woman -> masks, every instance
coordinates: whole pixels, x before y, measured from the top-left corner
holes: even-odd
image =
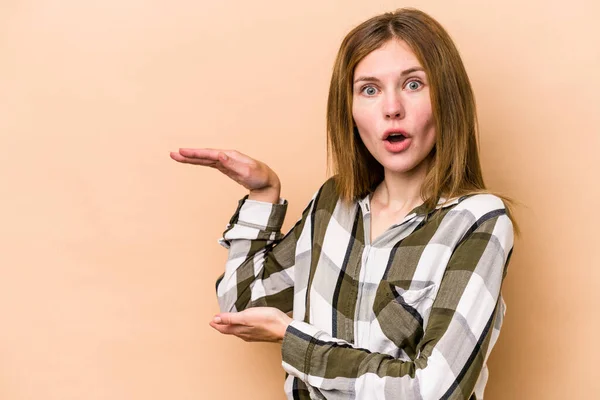
[[[341,45],[332,76],[327,112],[328,143],[335,174],[319,188],[294,227],[283,238],[280,230],[288,203],[280,197],[280,179],[267,165],[235,151],[204,149],[183,149],[171,155],[176,161],[214,167],[250,190],[240,202],[219,243],[229,249],[229,259],[216,287],[221,311],[210,325],[221,333],[235,335],[247,341],[281,341],[286,393],[290,399],[481,399],[487,379],[486,360],[498,336],[505,310],[500,290],[513,246],[513,225],[502,199],[486,191],[481,171],[476,140],[476,113],[471,86],[459,55],[447,32],[427,14],[413,9],[402,9],[369,19],[350,32]]]

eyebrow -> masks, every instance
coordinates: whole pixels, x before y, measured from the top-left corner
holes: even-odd
[[[369,82],[380,82],[379,78],[368,76],[361,76],[354,81],[355,84],[362,81]],[[412,67],[401,72],[400,76],[404,76],[414,72],[420,71],[424,71],[425,70],[421,67]]]

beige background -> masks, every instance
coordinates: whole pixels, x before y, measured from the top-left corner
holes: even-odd
[[[599,201],[600,89],[600,7],[596,1],[417,1],[410,3],[391,1],[180,1],[104,0],[100,1],[0,0],[0,364],[0,400],[132,399],[283,399],[283,376],[277,344],[248,344],[232,337],[222,337],[207,325],[217,308],[213,282],[223,268],[226,252],[216,243],[244,190],[215,171],[177,164],[167,154],[179,147],[233,147],[268,163],[280,175],[290,206],[285,228],[289,228],[325,177],[324,113],[331,68],[339,43],[349,29],[374,14],[412,4],[432,14],[450,31],[460,49],[476,92],[482,129],[481,152],[488,185],[525,203],[516,213],[524,233],[518,241],[504,291],[508,306],[507,321],[491,359],[487,399],[594,399],[600,391],[598,364],[599,257],[598,252]]]

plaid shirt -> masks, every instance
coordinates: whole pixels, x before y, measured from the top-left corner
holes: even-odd
[[[285,391],[289,399],[482,399],[488,375],[486,361],[497,339],[505,311],[501,288],[513,246],[513,228],[502,201],[491,194],[472,195],[440,203],[438,217],[427,218],[423,206],[415,208],[399,223],[393,225],[370,243],[370,196],[348,206],[339,201],[332,177],[320,187],[292,229],[284,236],[280,232],[288,202],[283,199],[277,204],[242,199],[219,243],[229,249],[225,272],[217,282],[218,301],[222,311],[240,311],[249,307],[267,306],[294,313],[282,343],[282,365],[286,372]]]

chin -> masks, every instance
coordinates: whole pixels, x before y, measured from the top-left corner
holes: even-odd
[[[389,173],[400,174],[404,174],[410,172],[415,169],[413,166],[406,166],[388,165],[384,165],[384,170]]]
[[[405,174],[415,172],[419,169],[419,166],[423,163],[410,162],[412,163],[386,163],[382,164],[386,172],[396,174]]]

